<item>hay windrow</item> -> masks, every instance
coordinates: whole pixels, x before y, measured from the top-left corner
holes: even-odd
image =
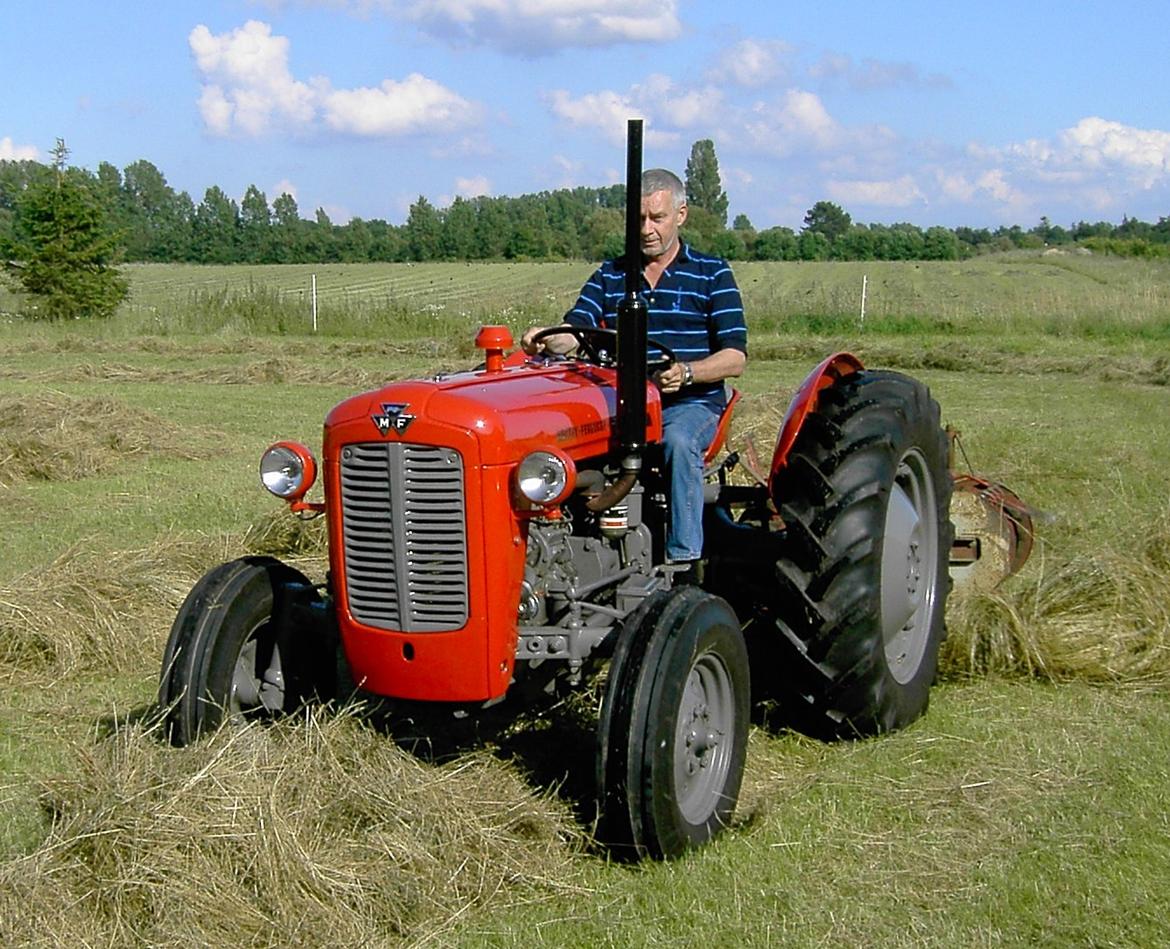
[[[214,566],[246,554],[278,556],[316,581],[324,575],[326,562],[325,520],[302,521],[281,510],[248,527],[241,535],[190,534],[167,536],[145,547],[120,551],[99,551],[86,540],[73,545],[45,567],[25,573],[0,586],[0,677],[7,674],[64,676],[99,668],[103,673],[140,671],[159,661],[163,642],[180,605],[201,575]]]
[[[533,791],[511,768],[485,755],[466,756],[440,768],[419,762],[347,711],[337,715],[311,715],[275,726],[226,730],[193,747],[176,752],[136,725],[79,754],[77,769],[47,785],[42,801],[52,818],[52,831],[37,851],[0,867],[0,942],[6,945],[396,945],[439,934],[466,910],[479,904],[508,905],[581,890],[572,865],[584,842],[565,805],[550,793]]]
[[[767,481],[772,457],[787,407],[793,392],[779,387],[770,392],[759,395],[743,394],[735,409],[725,445],[725,453],[736,452],[739,457],[738,465],[730,473],[730,482],[740,484],[753,484],[758,478]]]
[[[941,673],[956,677],[991,675],[1035,677],[1053,681],[1077,680],[1106,683],[1151,681],[1170,684],[1170,514],[1152,523],[1144,548],[1120,551],[1108,549],[1060,563],[1045,563],[1035,581],[1015,577],[999,589],[985,593],[954,594],[948,602],[948,635],[940,654]],[[750,442],[759,456],[759,473],[766,478],[774,443],[789,398],[780,389],[770,395],[742,398],[727,444],[745,460]],[[753,480],[743,464],[730,475],[733,482],[746,483]],[[1042,547],[1032,557],[1039,564]]]
[[[136,672],[157,661],[175,613],[193,584],[209,566],[226,558],[233,545],[229,538],[196,535],[188,537],[168,537],[142,549],[95,553],[83,542],[71,547],[45,567],[16,577],[0,588],[0,674],[65,676],[96,668],[108,673]]]
[[[195,337],[138,336],[112,339],[71,336],[56,338],[25,338],[0,340],[0,354],[10,356],[29,354],[97,354],[140,353],[189,359],[205,356],[238,355],[244,342],[238,337],[200,335]],[[450,351],[450,344],[445,340],[429,337],[391,342],[383,339],[322,339],[270,338],[248,335],[245,348],[251,353],[268,357],[293,356],[318,358],[323,355],[343,360],[348,357],[367,355],[381,355],[391,358],[404,355],[438,356]]]
[[[55,392],[35,397],[0,397],[0,488],[31,481],[58,481],[77,480],[106,470],[126,459],[156,454],[185,459],[199,458],[201,453],[192,446],[193,434],[160,417],[109,398],[74,399]],[[195,438],[201,446],[207,440],[206,433],[196,433]]]
[[[1018,578],[1002,589],[953,597],[948,610],[949,633],[939,658],[942,673],[959,677],[997,675],[1033,677],[1055,682],[1075,680],[1105,683],[1170,684],[1170,522],[1165,518],[1153,528],[1145,545],[1129,551],[1106,550],[1053,566],[1041,564],[1037,579]]]
[[[29,370],[15,364],[0,367],[0,378],[47,383],[106,381],[232,385],[267,384],[339,385],[364,390],[419,375],[417,360],[426,360],[427,371],[457,372],[471,368],[481,358],[464,338],[451,342],[429,339],[399,341],[264,339],[250,336],[247,342],[248,362],[224,366],[214,361],[240,356],[241,341],[230,339],[202,339],[197,343],[157,337],[119,340],[25,340],[0,346],[0,353],[23,354],[76,353],[83,358],[68,365]],[[989,347],[985,339],[899,340],[892,342],[879,336],[763,335],[752,344],[752,361],[785,360],[814,365],[830,352],[847,348],[868,364],[914,374],[925,370],[996,375],[1074,376],[1112,382],[1161,386],[1170,385],[1170,359],[1163,355],[1098,352],[1089,355],[1014,351]],[[132,358],[137,354],[183,357],[183,367],[118,362],[117,357]],[[384,356],[385,369],[368,369],[352,365],[353,360]],[[405,356],[413,368],[399,369]],[[208,359],[210,364],[199,365],[200,357]]]
[[[327,522],[324,516],[313,518],[301,518],[280,507],[250,526],[244,533],[242,545],[248,553],[302,561],[323,567],[327,554]],[[303,564],[296,564],[304,570]]]
[[[340,361],[331,367],[284,357],[272,357],[229,366],[219,365],[194,366],[183,368],[156,366],[142,366],[113,362],[81,362],[65,367],[56,367],[25,372],[9,369],[2,374],[6,377],[49,384],[55,383],[104,382],[172,383],[214,385],[262,385],[281,384],[349,386],[357,390],[377,388],[392,381],[418,374],[405,371],[376,371],[347,366]]]

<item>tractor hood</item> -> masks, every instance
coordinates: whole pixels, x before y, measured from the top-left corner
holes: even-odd
[[[457,446],[468,441],[477,442],[479,463],[486,465],[512,463],[535,449],[558,448],[577,460],[613,451],[617,410],[616,371],[573,361],[548,367],[532,363],[440,376],[430,380],[398,382],[345,400],[330,412],[325,423],[327,444],[389,440]],[[656,442],[661,440],[661,405],[656,386],[647,385],[646,441]]]

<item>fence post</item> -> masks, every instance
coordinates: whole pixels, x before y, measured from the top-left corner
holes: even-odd
[[[318,328],[317,307],[317,288],[316,273],[311,274],[311,300],[312,322],[312,329],[315,334]]]
[[[866,307],[867,287],[867,275],[863,275],[863,281],[861,297],[860,322],[862,328],[864,327],[864,323]]]

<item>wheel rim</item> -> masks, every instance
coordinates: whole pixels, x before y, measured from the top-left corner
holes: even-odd
[[[938,520],[933,481],[928,463],[921,451],[916,448],[907,452],[899,462],[887,509],[882,552],[881,611],[883,637],[886,660],[893,677],[901,684],[907,684],[917,673],[930,639],[936,593]]]
[[[734,687],[727,667],[718,655],[708,652],[698,657],[690,669],[684,689],[675,733],[674,764],[676,800],[681,813],[692,824],[704,823],[720,804],[730,768],[735,714]]]
[[[256,712],[271,714],[281,711],[284,705],[285,683],[280,652],[269,623],[265,621],[256,626],[249,634],[239,652],[233,670],[227,711],[232,720],[241,720]]]

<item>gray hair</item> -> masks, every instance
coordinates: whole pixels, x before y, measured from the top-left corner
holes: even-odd
[[[647,196],[662,191],[670,191],[674,209],[677,210],[687,203],[686,191],[683,182],[671,171],[660,168],[655,168],[643,172],[641,183],[641,196]]]

